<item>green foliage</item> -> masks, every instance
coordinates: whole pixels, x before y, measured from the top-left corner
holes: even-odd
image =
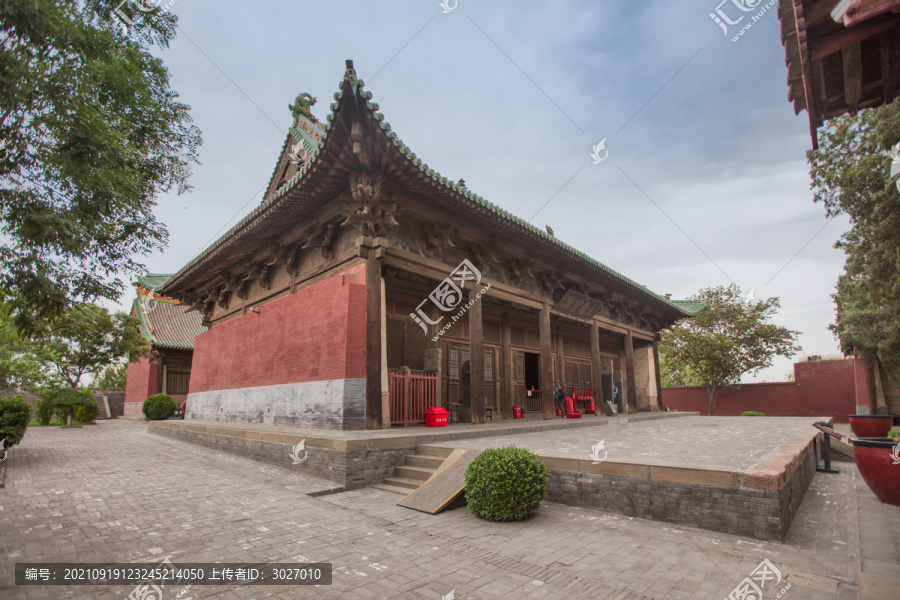
[[[763,417],[767,416],[763,413],[758,411],[744,411],[741,416],[757,417],[761,416]]]
[[[42,398],[39,398],[36,405],[35,415],[40,425],[45,426],[49,425],[53,417],[54,409],[53,405],[48,401]]]
[[[33,393],[37,393],[41,387],[55,383],[53,376],[45,371],[41,362],[36,355],[40,347],[34,342],[19,334],[11,316],[11,307],[9,303],[0,301],[0,391],[14,391],[18,389],[26,390]]]
[[[158,55],[175,36],[177,16],[156,6],[151,11],[122,0],[4,0],[0,5],[0,139],[6,140],[9,159],[0,163],[0,227],[5,232],[0,247],[0,288],[8,290],[19,330],[36,331],[43,320],[57,317],[73,301],[89,301],[100,298],[117,299],[125,288],[118,277],[144,271],[135,258],[163,248],[169,233],[153,214],[156,197],[170,191],[184,192],[201,142],[199,129],[192,125],[188,106],[178,101],[178,95],[169,85],[169,73]],[[134,21],[130,39],[115,14],[117,9]]]
[[[801,349],[795,342],[798,333],[776,325],[771,321],[780,306],[779,298],[754,301],[745,300],[739,287],[733,284],[726,287],[722,286],[700,290],[692,299],[701,301],[706,307],[693,317],[680,321],[662,333],[659,349],[675,376],[695,378],[696,383],[707,387],[710,415],[714,415],[716,394],[723,387],[737,389],[744,374],[754,374],[771,365],[775,356],[790,357]]]
[[[840,341],[843,352],[848,355],[858,352],[861,357],[879,359],[884,366],[900,361],[900,194],[890,178],[891,159],[887,152],[900,141],[900,97],[888,105],[834,118],[819,134],[819,149],[807,152],[815,201],[823,203],[829,216],[843,214],[850,218],[851,227],[835,246],[846,252],[845,271],[839,278],[833,298],[836,306],[836,322],[831,328]]]
[[[47,390],[41,400],[52,408],[52,414],[66,420],[70,418],[85,422],[93,422],[94,417],[98,414],[99,408],[93,394],[88,390],[77,390],[67,387],[56,389]],[[39,408],[39,417],[44,425],[44,420]]]
[[[893,438],[900,438],[900,429],[892,429],[892,430],[888,432],[888,437]]]
[[[108,367],[103,371],[100,377],[95,380],[94,387],[98,387],[105,390],[111,388],[117,388],[125,390],[127,381],[127,376],[128,364],[120,364]]]
[[[87,401],[81,405],[76,407],[74,413],[74,420],[81,423],[95,423],[95,419],[99,413],[99,407],[98,403],[93,395],[89,390],[80,390],[80,392],[85,393],[90,397],[90,401]]]
[[[169,395],[160,393],[149,397],[143,402],[142,410],[147,419],[152,420],[164,420],[169,418],[177,411],[177,405]]]
[[[19,394],[13,398],[7,399],[0,399],[0,440],[5,439],[5,446],[7,447],[18,444],[21,440],[27,428],[31,418],[32,408]],[[0,445],[0,451],[3,451],[3,445]],[[0,444],[4,444],[1,440]]]
[[[549,471],[541,459],[527,449],[514,446],[500,448],[487,448],[468,467],[465,476],[467,504],[472,513],[483,519],[500,522],[520,521],[529,517],[537,510],[544,495],[549,477]]]
[[[50,324],[45,338],[37,354],[47,368],[66,380],[73,388],[78,385],[82,376],[95,373],[124,358],[134,360],[148,353],[146,343],[138,329],[136,318],[120,312],[112,315],[104,308],[91,304],[76,304],[64,313],[62,317]]]
[[[664,347],[660,347],[659,350],[661,384],[664,389],[676,387],[693,386],[699,386],[703,385],[702,380],[692,371],[688,365],[681,365],[673,363],[666,355]]]

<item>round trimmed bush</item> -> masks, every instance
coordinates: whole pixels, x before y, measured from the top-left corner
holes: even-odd
[[[5,447],[16,445],[22,439],[31,419],[32,408],[22,397],[20,394],[13,398],[7,399],[0,399],[0,451],[2,451],[4,446],[2,441],[5,437]]]
[[[74,418],[83,423],[89,423],[93,424],[97,415],[99,414],[99,406],[93,393],[86,389],[78,390],[85,398],[84,402],[80,405],[75,407]]]
[[[152,420],[165,420],[171,417],[177,409],[175,401],[167,394],[160,393],[149,397],[143,402],[142,410],[147,419]]]
[[[541,458],[524,448],[513,446],[498,448],[488,448],[468,466],[465,477],[466,489],[465,493],[469,509],[476,517],[497,522],[508,522],[524,520],[536,512],[545,493],[550,473]]]
[[[764,417],[767,416],[763,413],[758,411],[744,411],[741,416],[760,416]]]
[[[93,422],[93,418],[98,414],[99,408],[93,395],[89,390],[78,390],[69,387],[49,390],[43,395],[42,402],[38,409],[39,417],[43,425],[45,417],[45,411],[49,410],[70,424],[72,420],[76,419],[82,422]]]

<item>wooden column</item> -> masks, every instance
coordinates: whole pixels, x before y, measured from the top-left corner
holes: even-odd
[[[501,319],[501,341],[502,345],[501,354],[501,412],[504,419],[511,419],[513,402],[514,358],[511,348],[511,333],[508,313],[504,312]]]
[[[628,330],[625,336],[625,356],[626,360],[625,377],[626,378],[625,387],[627,390],[626,400],[635,411],[637,410],[637,400],[635,374],[633,336],[631,330]]]
[[[540,358],[542,403],[544,416],[545,420],[555,418],[554,410],[553,389],[551,337],[550,308],[548,303],[544,302],[543,307],[540,312],[539,317]]]
[[[383,425],[382,408],[382,352],[381,325],[382,303],[382,275],[381,268],[383,249],[370,248],[368,252],[365,269],[366,275],[366,292],[367,298],[366,321],[366,429],[381,429]]]
[[[658,341],[655,339],[652,346],[653,350],[653,356],[657,389],[657,406],[660,411],[664,411],[664,406],[662,397],[661,374],[658,345]]]
[[[599,329],[598,324],[594,322],[590,328],[591,362],[591,384],[592,394],[594,398],[595,414],[605,414],[600,408],[603,403],[601,359],[599,345]]]
[[[473,305],[468,309],[469,327],[470,355],[471,406],[472,424],[485,424],[485,366],[483,344],[483,333],[482,304],[478,294],[482,286],[476,285],[469,292],[469,302]]]
[[[556,375],[555,379],[558,379],[563,387],[563,391],[567,392],[567,386],[569,382],[567,382],[563,365],[564,360],[563,356],[564,348],[563,338],[561,334],[561,326],[557,324],[556,331],[556,352],[555,359]]]

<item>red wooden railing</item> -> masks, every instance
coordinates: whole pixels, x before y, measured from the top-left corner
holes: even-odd
[[[594,403],[594,399],[592,395],[592,390],[590,386],[580,385],[573,385],[573,393],[572,398],[575,405],[575,409],[581,412],[593,412],[595,408]]]
[[[438,405],[438,384],[437,375],[398,370],[389,372],[390,406],[390,416],[392,425],[401,425],[405,427],[411,424],[425,423],[425,411]]]

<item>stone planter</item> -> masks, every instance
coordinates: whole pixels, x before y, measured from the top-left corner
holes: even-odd
[[[851,429],[856,436],[860,438],[879,438],[886,437],[893,425],[893,416],[887,415],[848,415]]]
[[[900,449],[900,441],[885,437],[852,439],[855,460],[858,468],[868,486],[879,500],[885,503],[900,506]]]

